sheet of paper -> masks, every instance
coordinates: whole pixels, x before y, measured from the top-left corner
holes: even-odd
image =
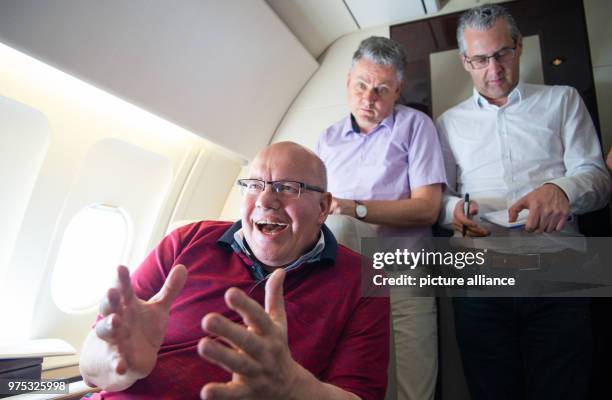
[[[522,226],[526,224],[528,214],[529,210],[525,209],[520,212],[516,221],[512,223],[508,223],[508,209],[503,209],[505,210],[501,210],[487,213],[481,216],[482,219],[503,227],[510,228]]]

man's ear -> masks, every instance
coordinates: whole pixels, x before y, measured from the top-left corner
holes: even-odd
[[[332,200],[332,196],[330,192],[326,192],[321,196],[320,205],[320,212],[318,220],[319,224],[321,224],[322,225],[325,221],[330,211],[331,207]]]
[[[523,43],[523,38],[521,34],[519,34],[516,44],[516,51],[518,56],[520,57],[522,53]]]
[[[460,61],[464,69],[468,72],[472,71],[471,70],[471,68],[467,60],[465,55],[461,53],[459,53],[459,55]]]
[[[405,78],[397,84],[396,91],[394,94],[395,97],[394,102],[398,102],[397,101],[400,97],[402,92],[405,81]]]

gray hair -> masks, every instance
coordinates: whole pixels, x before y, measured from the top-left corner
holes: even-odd
[[[484,31],[493,27],[499,18],[504,19],[508,26],[512,38],[515,45],[520,35],[520,32],[514,19],[504,6],[493,4],[485,4],[470,9],[463,13],[460,17],[457,30],[457,40],[459,47],[460,53],[465,55],[467,50],[464,35],[465,28],[469,28]]]
[[[365,58],[379,65],[389,66],[393,66],[396,72],[396,77],[399,84],[403,83],[407,59],[406,53],[400,45],[396,41],[383,37],[371,36],[361,42],[358,48],[353,55],[351,69],[360,58]]]

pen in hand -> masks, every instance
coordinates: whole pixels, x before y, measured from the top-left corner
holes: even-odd
[[[463,210],[464,214],[468,219],[469,217],[469,193],[465,193],[464,199]],[[462,227],[462,236],[465,237],[467,232],[467,226],[464,224]]]

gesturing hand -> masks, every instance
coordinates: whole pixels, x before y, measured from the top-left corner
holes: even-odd
[[[509,208],[509,222],[514,222],[518,217],[519,212],[524,209],[529,209],[525,230],[530,232],[535,231],[539,233],[558,231],[562,230],[565,225],[570,212],[569,200],[563,191],[556,184],[544,184],[544,185],[522,197]]]
[[[182,264],[173,267],[161,290],[148,301],[144,301],[135,296],[133,292],[128,269],[123,266],[118,267],[117,273],[118,277],[116,286],[108,290],[107,295],[100,307],[100,314],[105,317],[98,321],[95,328],[97,336],[109,344],[108,361],[115,373],[122,375],[128,372],[136,378],[142,378],[150,374],[156,362],[158,352],[166,332],[170,306],[183,287],[187,277],[187,270]]]
[[[284,270],[278,269],[269,278],[266,284],[265,309],[239,289],[231,288],[225,293],[225,300],[228,306],[242,316],[245,326],[231,321],[217,313],[206,314],[201,323],[204,330],[229,342],[231,348],[209,337],[204,338],[199,342],[198,351],[202,357],[232,373],[232,381],[225,383],[208,383],[201,390],[201,399],[264,399],[269,400],[291,398],[291,392],[294,388],[294,384],[304,370],[292,358],[288,347],[286,315],[284,305],[283,292]]]

